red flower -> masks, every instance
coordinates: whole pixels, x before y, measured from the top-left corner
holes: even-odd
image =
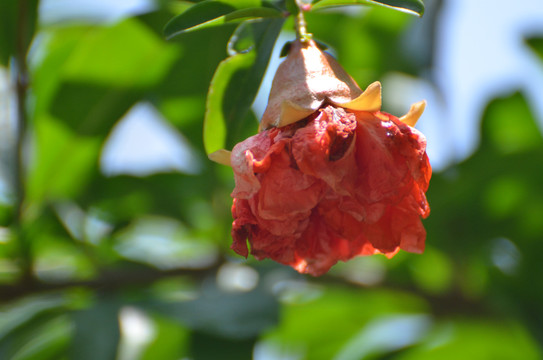
[[[317,276],[325,273],[339,260],[346,261],[356,256],[381,253],[391,257],[400,249],[419,253],[423,252],[426,233],[420,221],[430,213],[425,195],[431,174],[431,168],[425,151],[426,141],[423,135],[412,127],[424,109],[424,103],[415,104],[408,114],[400,119],[380,111],[380,84],[374,83],[364,93],[332,58],[318,49],[312,41],[304,43],[296,41],[290,53],[277,72],[267,109],[261,124],[264,130],[235,146],[230,157],[236,184],[233,194],[233,207],[232,250],[246,257],[250,251],[258,259],[270,258],[280,263],[292,266],[299,271]]]

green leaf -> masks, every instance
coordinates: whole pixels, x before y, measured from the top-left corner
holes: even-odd
[[[344,288],[331,286],[326,288],[317,286],[307,283],[293,281],[283,287],[280,294],[282,300],[281,323],[266,335],[266,339],[272,343],[280,344],[286,348],[294,346],[304,349],[306,353],[295,358],[318,360],[339,359],[336,355],[346,345],[348,340],[354,338],[371,320],[377,320],[388,314],[423,314],[425,305],[423,300],[405,292],[383,290],[375,288],[369,290]],[[321,324],[330,324],[328,331],[322,331]],[[362,357],[352,357],[351,359],[362,359]]]
[[[30,172],[27,194],[30,201],[35,201],[39,202],[45,199],[64,198],[78,195],[88,183],[97,167],[98,160],[101,143],[100,139],[94,138],[80,137],[75,134],[61,122],[44,116],[39,118],[36,122],[36,163],[32,168]]]
[[[494,100],[488,104],[483,124],[482,146],[490,145],[499,152],[505,154],[520,153],[540,148],[543,144],[543,138],[537,124],[537,120],[532,113],[530,107],[525,98],[520,92],[515,92],[509,96]]]
[[[214,359],[229,360],[252,359],[255,346],[256,338],[242,339],[231,339],[212,335],[198,331],[193,331],[191,337],[191,354],[193,359]]]
[[[217,1],[206,1],[195,5],[183,13],[175,17],[165,25],[164,32],[165,36],[169,39],[186,32],[222,25],[232,22],[238,22],[263,18],[282,17],[281,12],[272,8],[258,7],[258,2],[255,3],[256,7],[239,8],[235,6],[237,4],[228,4]]]
[[[15,360],[45,360],[57,358],[63,354],[69,343],[72,328],[68,318],[65,314],[32,326],[27,333],[18,338],[25,339],[25,343],[16,351],[10,359]]]
[[[535,37],[527,39],[526,40],[527,44],[537,53],[542,60],[543,60],[543,38],[541,37]]]
[[[38,0],[29,0],[25,1],[15,0],[2,0],[0,3],[0,64],[5,66],[9,63],[9,58],[16,54],[18,45],[22,47],[20,50],[25,55],[32,40],[35,29],[37,14],[37,8]]]
[[[100,135],[104,138],[109,132],[113,126],[129,109],[133,105],[139,100],[140,96],[137,92],[112,87],[98,86],[76,82],[66,82],[61,86],[56,95],[51,106],[51,114],[63,122],[79,135],[91,136]]]
[[[252,28],[254,43],[254,51],[243,53],[238,53],[224,60],[217,68],[209,89],[204,124],[204,146],[208,154],[217,150],[231,146],[239,140],[239,135],[248,124],[247,119],[248,112],[257,92],[268,63],[274,44],[283,24],[283,19],[271,19],[258,23],[247,24]]]
[[[407,351],[396,358],[402,360],[426,360],[435,359],[450,360],[463,358],[476,360],[489,359],[525,359],[533,360],[542,358],[538,344],[531,334],[520,324],[513,321],[493,319],[481,319],[473,318],[462,318],[453,320],[436,327],[428,337],[427,343]],[[439,346],[434,345],[440,340]]]
[[[172,319],[168,317],[160,316],[152,316],[154,328],[157,334],[141,355],[141,360],[154,360],[158,359],[165,360],[175,360],[185,358],[188,354],[188,343],[190,335],[190,332]]]
[[[248,53],[246,54],[239,54],[228,58],[219,64],[209,88],[206,107],[207,108],[203,128],[204,146],[208,154],[226,147],[226,139],[227,133],[226,124],[226,120],[222,110],[224,106],[223,102],[224,98],[224,94],[229,83],[232,79],[237,71],[247,70],[254,63],[255,53]]]
[[[312,6],[312,10],[327,8],[332,7],[344,6],[353,5],[374,5],[383,6],[420,16],[424,15],[424,5],[422,0],[316,0]]]
[[[16,37],[13,35],[16,33],[18,13],[17,10],[17,0],[5,0],[0,2],[0,64],[7,66],[10,58],[15,52],[16,45],[15,44]]]
[[[146,26],[136,19],[128,19],[111,26],[90,28],[80,36],[76,45],[62,66],[62,78],[72,81],[78,81],[115,87],[140,88],[156,85],[167,73],[173,63],[179,56],[179,48],[173,44],[166,43],[161,37],[154,33]],[[65,32],[57,31],[57,36],[65,36]]]
[[[120,338],[119,320],[118,316],[121,303],[115,298],[109,295],[103,295],[93,307],[73,313],[73,320],[75,327],[74,335],[70,352],[70,359],[88,360],[101,359],[115,359]]]
[[[58,352],[64,348],[68,339],[70,328],[66,318],[62,315],[66,310],[66,300],[57,296],[32,296],[0,308],[0,359],[42,359],[59,358]]]
[[[44,313],[59,311],[63,311],[66,301],[58,297],[48,296],[43,296],[41,297],[28,297],[14,304],[0,308],[2,315],[0,318],[0,339],[5,338],[10,333],[22,327]]]
[[[249,292],[227,292],[218,288],[215,284],[205,284],[200,295],[196,300],[171,302],[159,302],[149,305],[149,310],[163,314],[170,319],[178,321],[192,330],[200,331],[209,335],[235,340],[250,339],[256,337],[264,331],[276,325],[279,319],[279,304],[274,296],[260,286]]]
[[[297,16],[300,10],[300,9],[297,3],[296,4],[296,0],[285,0],[285,4],[288,11],[291,15],[296,16]]]

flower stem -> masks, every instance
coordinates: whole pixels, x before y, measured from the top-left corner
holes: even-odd
[[[24,230],[23,221],[24,204],[26,195],[25,190],[24,147],[24,140],[27,124],[27,106],[26,102],[28,89],[28,70],[26,60],[27,46],[25,42],[25,38],[27,34],[28,20],[28,0],[19,1],[17,34],[16,39],[16,51],[14,55],[14,69],[16,73],[17,122],[14,169],[15,181],[14,185],[16,198],[15,209],[14,227],[20,249],[20,264],[21,268],[22,282],[29,283],[33,282],[33,265],[32,256],[29,243]]]
[[[297,38],[298,39],[303,42],[308,41],[311,37],[313,35],[307,32],[306,23],[304,15],[304,8],[305,8],[304,4],[302,4],[301,0],[296,0],[296,3],[299,9],[295,20],[295,27]]]

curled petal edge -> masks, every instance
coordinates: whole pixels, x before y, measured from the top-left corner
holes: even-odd
[[[407,114],[406,114],[398,119],[407,125],[414,127],[424,111],[426,106],[426,102],[427,101],[423,100],[421,101],[416,103],[412,105],[411,106]]]
[[[345,108],[358,111],[375,112],[381,109],[382,102],[381,89],[381,85],[379,81],[376,81],[371,84],[356,98],[346,103],[335,103],[335,105]]]
[[[375,112],[380,110],[382,104],[381,95],[381,85],[379,81],[376,81],[368,86],[357,98],[345,103],[334,102],[330,99],[322,100],[316,109],[310,108],[305,108],[298,106],[290,101],[284,101],[282,105],[280,118],[275,127],[281,127],[292,124],[310,115],[323,105],[323,103],[327,100],[334,105],[348,109],[359,111]]]
[[[318,109],[306,109],[297,105],[290,101],[284,101],[281,105],[281,113],[279,121],[276,127],[281,127],[292,124],[296,122],[305,118],[313,113]]]
[[[210,160],[223,165],[230,166],[231,168],[231,151],[225,150],[226,149],[221,149],[209,154],[208,157]]]

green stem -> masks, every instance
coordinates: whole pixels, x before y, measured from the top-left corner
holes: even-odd
[[[297,37],[300,41],[304,42],[311,38],[311,34],[307,32],[306,23],[304,13],[304,9],[303,5],[300,0],[296,0],[296,3],[298,7],[298,12],[296,16],[295,23],[295,28]]]

